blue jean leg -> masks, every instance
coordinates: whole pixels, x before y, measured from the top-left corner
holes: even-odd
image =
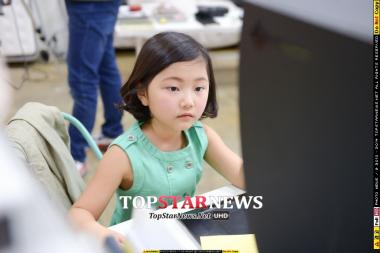
[[[115,20],[115,17],[104,15],[83,15],[76,13],[71,13],[71,15],[69,10],[69,40],[68,67],[69,83],[71,94],[74,100],[73,116],[82,122],[89,132],[91,133],[95,122],[97,101],[97,91],[100,80],[99,69],[106,51],[107,38],[113,32]],[[85,159],[85,148],[87,145],[84,138],[81,135],[73,126],[69,126],[69,132],[71,139],[71,152],[74,159],[83,162]]]
[[[115,51],[113,47],[113,36],[112,34],[107,37],[106,47],[100,67],[99,71],[100,77],[100,90],[103,103],[104,111],[104,117],[105,121],[102,127],[102,134],[107,137],[114,138],[118,136],[123,133],[123,128],[121,123],[122,113],[118,108],[122,101],[120,93],[121,84],[121,80],[120,76],[115,59]]]

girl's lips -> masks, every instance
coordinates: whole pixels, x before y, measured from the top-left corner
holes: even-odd
[[[177,117],[180,118],[187,118],[187,117],[191,118],[195,117],[191,114],[187,113],[183,114],[182,114]]]

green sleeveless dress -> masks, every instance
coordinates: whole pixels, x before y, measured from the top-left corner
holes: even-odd
[[[127,220],[131,218],[132,208],[132,201],[128,200],[128,209],[123,209],[123,199],[119,196],[144,196],[173,196],[194,196],[196,186],[201,177],[203,169],[203,158],[207,149],[208,141],[205,131],[201,122],[197,121],[193,126],[184,132],[187,139],[187,146],[179,150],[171,152],[164,152],[155,147],[143,133],[140,126],[142,123],[136,122],[124,133],[116,139],[111,145],[117,145],[127,154],[132,166],[133,174],[133,185],[127,190],[119,188],[117,194],[116,208],[113,214],[110,226]]]

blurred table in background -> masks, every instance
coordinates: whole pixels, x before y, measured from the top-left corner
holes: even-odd
[[[166,31],[175,31],[184,33],[191,36],[207,48],[217,48],[231,46],[239,44],[242,25],[243,10],[230,1],[224,0],[207,1],[193,0],[177,0],[175,1],[130,1],[130,5],[123,5],[120,7],[118,19],[115,29],[115,33],[114,44],[116,48],[135,48],[138,53],[146,40],[155,34]],[[199,6],[203,10],[208,8],[210,14],[214,15],[211,21],[202,23],[198,21],[195,15],[200,12]],[[225,13],[219,10],[226,10]],[[137,5],[132,4],[136,2]]]

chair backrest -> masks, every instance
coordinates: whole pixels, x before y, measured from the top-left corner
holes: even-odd
[[[90,134],[80,121],[71,115],[63,112],[60,113],[63,115],[64,119],[71,123],[74,126],[74,128],[75,126],[85,139],[91,149],[94,153],[97,159],[100,160],[102,159],[102,154],[91,135]]]
[[[74,161],[70,153],[69,144],[69,137],[64,118],[58,108],[38,103],[32,102],[26,104],[20,109],[17,112],[8,123],[6,127],[6,132],[14,151],[14,154],[28,166],[33,175],[41,184],[46,190],[51,200],[67,211],[75,201],[81,194],[85,185],[83,180],[76,168]]]

